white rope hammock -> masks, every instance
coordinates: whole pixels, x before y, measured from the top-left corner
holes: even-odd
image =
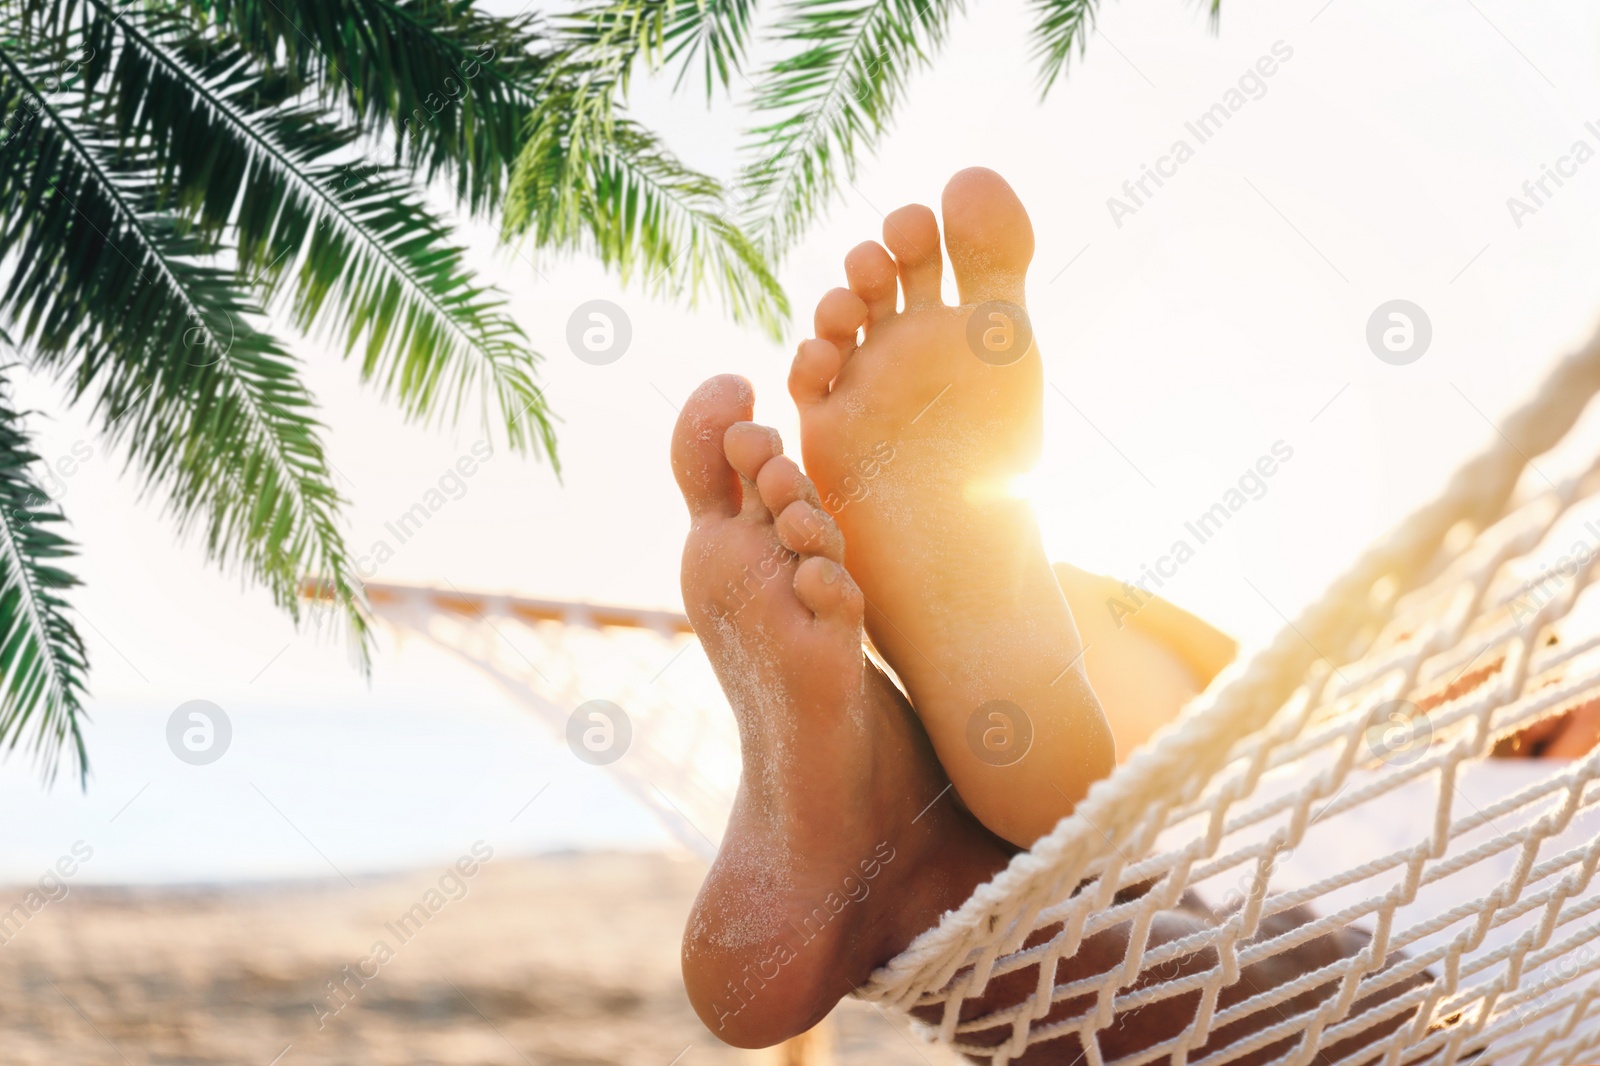
[[[1558,444],[1600,386],[1600,336],[1558,366],[1535,398],[1507,420],[1500,440],[1456,474],[1444,493],[1371,550],[1251,662],[1231,669],[1156,739],[1092,789],[1075,813],[872,977],[862,996],[939,1020],[924,1031],[972,1056],[1005,1064],[1038,1042],[1075,1034],[1087,1064],[1166,1062],[1221,1066],[1279,1044],[1278,1063],[1309,1063],[1340,1042],[1384,1024],[1397,1028],[1339,1059],[1340,1065],[1481,1062],[1561,1065],[1597,1061],[1600,936],[1600,750],[1578,760],[1487,762],[1495,744],[1600,696],[1600,595],[1585,597],[1600,557],[1600,463],[1511,509],[1512,494],[1532,458]],[[1242,968],[1349,925],[1372,934],[1367,948],[1299,978],[1218,1004]],[[1182,1034],[1138,1053],[1110,1056],[1102,1044],[1128,1010],[1199,991],[1195,1020]],[[1098,932],[1125,929],[1126,954],[1089,978],[1057,984],[1057,965]],[[1199,934],[1154,945],[1151,925],[1191,888],[1221,911]],[[1036,987],[1023,1002],[979,1016],[978,1000],[997,976],[1022,971]],[[1218,1029],[1257,1015],[1252,1036],[1200,1051]],[[1337,991],[1309,1010],[1288,1006],[1293,997],[1336,981]],[[1308,924],[1262,922],[1304,904],[1317,916]],[[1008,1034],[1000,1047],[975,1044],[977,1032]],[[1075,999],[1093,1004],[1063,1019],[1060,1004]]]
[[[710,863],[733,805],[740,769],[738,738],[732,714],[685,616],[680,613],[420,586],[372,582],[364,588],[374,613],[400,638],[417,637],[494,681],[513,703],[541,720],[555,738],[565,738],[571,714],[590,700],[606,699],[625,711],[632,736],[616,760],[596,766],[656,817],[681,846]]]

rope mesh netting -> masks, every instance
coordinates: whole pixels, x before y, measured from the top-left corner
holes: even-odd
[[[604,749],[588,759],[651,812],[684,848],[710,862],[732,807],[740,770],[738,736],[734,719],[701,648],[681,614],[371,583],[366,589],[375,613],[402,637],[416,636],[492,679],[514,702],[544,723],[554,736],[582,748],[582,735],[592,727],[585,709],[598,699],[610,703],[623,719],[595,722],[608,728]]]
[[[1064,1037],[1062,1062],[1285,1063],[1579,1063],[1596,1061],[1600,912],[1600,750],[1578,759],[1496,759],[1552,720],[1600,702],[1600,593],[1591,588],[1600,558],[1600,463],[1562,482],[1547,482],[1531,460],[1560,442],[1600,384],[1600,344],[1594,342],[1561,363],[1535,399],[1508,419],[1493,447],[1461,470],[1443,495],[1402,524],[1252,660],[1230,669],[1170,727],[1093,790],[1075,813],[874,976],[863,996],[917,1014],[927,1033],[976,1058],[1004,1064],[1042,1042]],[[1348,930],[1360,930],[1362,947],[1277,981],[1240,983],[1241,971]],[[1194,1023],[1146,1048],[1112,1037],[1131,1012],[1180,996]],[[1195,894],[1205,905],[1199,927],[1175,938],[1152,933]],[[1026,995],[983,998],[1006,975],[1026,978]],[[1518,481],[1539,490],[1513,508]]]

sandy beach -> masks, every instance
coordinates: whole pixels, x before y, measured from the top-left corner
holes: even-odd
[[[677,954],[680,929],[703,872],[698,862],[654,854],[591,854],[465,862],[470,877],[446,867],[375,879],[225,888],[122,888],[78,886],[7,930],[0,954],[0,1027],[7,1066],[73,1063],[175,1064],[525,1066],[654,1066],[759,1062],[760,1055],[724,1047],[697,1020],[680,985]],[[900,1030],[868,1005],[848,1000],[832,1017],[837,1062],[946,1066],[958,1060]],[[23,901],[32,885],[0,889],[0,909]]]

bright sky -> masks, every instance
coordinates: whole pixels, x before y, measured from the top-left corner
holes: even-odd
[[[489,227],[468,229],[474,256],[546,357],[542,377],[561,423],[564,484],[544,466],[499,453],[375,578],[677,608],[677,558],[687,521],[665,461],[676,407],[705,376],[735,370],[756,383],[759,418],[796,437],[783,379],[816,297],[841,281],[844,251],[881,231],[881,215],[907,201],[936,204],[944,180],[960,167],[982,163],[1004,173],[1031,211],[1038,241],[1028,300],[1048,372],[1046,457],[1030,484],[1053,556],[1121,578],[1135,578],[1276,444],[1293,455],[1163,591],[1252,642],[1267,638],[1371,540],[1429,495],[1600,316],[1600,121],[1600,14],[1590,4],[1455,0],[1401,6],[1360,0],[1227,1],[1219,36],[1192,2],[1139,0],[1105,6],[1085,60],[1040,103],[1021,0],[990,0],[956,21],[946,55],[912,82],[897,125],[782,269],[797,314],[782,345],[728,323],[714,304],[695,310],[627,290],[591,263],[498,250]],[[398,789],[431,789],[429,758],[457,760],[449,780],[474,780],[468,819],[572,769],[564,749],[494,750],[493,731],[523,727],[489,686],[412,654],[380,656],[370,689],[346,664],[342,651],[296,633],[263,594],[211,569],[121,473],[121,464],[50,387],[30,387],[46,458],[56,459],[82,441],[93,454],[66,482],[65,506],[84,549],[78,606],[93,659],[91,748],[98,774],[85,801],[66,783],[42,799],[30,767],[14,758],[0,772],[8,808],[103,819],[152,780],[149,807],[168,820],[211,807],[205,831],[303,848],[250,791],[302,795],[305,810],[343,803],[328,781],[373,803]],[[353,544],[367,547],[482,435],[476,424],[435,431],[408,425],[355,380],[355,368],[311,341],[300,344],[350,505]],[[304,748],[262,749],[205,782],[146,739],[181,701],[208,698],[254,722],[286,710],[305,719]],[[734,171],[739,116],[645,84],[633,107],[693,164],[724,176]],[[603,368],[580,361],[565,346],[567,316],[595,297],[622,305],[634,330],[628,354]],[[1378,360],[1364,339],[1373,310],[1396,298],[1420,305],[1431,322],[1432,344],[1420,360],[1400,367]],[[587,766],[561,813],[572,840],[611,839],[604,788]],[[1114,219],[1107,202],[1181,140],[1194,151],[1135,212]],[[1203,143],[1187,128],[1268,55],[1279,60],[1223,128]],[[1558,165],[1569,173],[1537,209],[1515,220],[1506,201]],[[28,837],[27,853],[53,858],[66,827],[52,824]],[[394,730],[417,735],[402,764],[384,764]]]

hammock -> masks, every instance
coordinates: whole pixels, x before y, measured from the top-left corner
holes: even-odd
[[[363,588],[374,613],[402,639],[416,636],[492,679],[513,702],[542,722],[556,738],[570,743],[572,718],[591,700],[608,700],[626,714],[628,736],[612,758],[595,761],[594,773],[606,773],[657,819],[682,847],[709,863],[714,857],[735,797],[740,768],[738,738],[732,714],[685,616],[674,612],[521,597],[473,591],[373,582]]]
[[[1303,1064],[1375,1026],[1403,1024],[1338,1060],[1342,1066],[1473,1062],[1559,1064],[1595,1062],[1599,962],[1600,749],[1578,760],[1490,761],[1493,750],[1531,727],[1600,699],[1600,597],[1585,597],[1600,556],[1600,463],[1542,491],[1513,508],[1512,496],[1526,468],[1563,438],[1600,385],[1600,335],[1557,367],[1535,399],[1511,416],[1499,441],[1457,473],[1443,494],[1373,548],[1252,660],[1231,668],[1145,748],[1095,786],[1073,814],[874,975],[860,995],[879,1004],[940,1019],[922,1031],[973,1057],[1003,1065],[1041,1041],[1075,1034],[1089,1066],[1159,1062],[1219,1066],[1277,1044],[1288,1048],[1274,1062]],[[1219,995],[1245,966],[1347,925],[1370,932],[1369,947],[1301,978],[1219,1007]],[[1138,1053],[1109,1059],[1100,1039],[1128,1010],[1199,991],[1195,1022],[1182,1034]],[[1178,942],[1151,944],[1152,920],[1189,890],[1225,910],[1203,931]],[[1090,978],[1056,984],[1057,965],[1098,932],[1124,927],[1126,955]],[[1036,989],[1022,1002],[978,1017],[976,1002],[997,975],[1036,971]],[[1216,1029],[1257,1015],[1253,1036],[1200,1052]],[[1264,919],[1309,904],[1312,923],[1262,935]],[[1216,963],[1171,980],[1174,962],[1205,948]],[[1336,981],[1336,991],[1309,1010],[1286,1005],[1296,995]],[[1071,1017],[1040,1021],[1064,1000],[1093,1004]],[[1001,1031],[1003,1046],[978,1046],[972,1033]]]

